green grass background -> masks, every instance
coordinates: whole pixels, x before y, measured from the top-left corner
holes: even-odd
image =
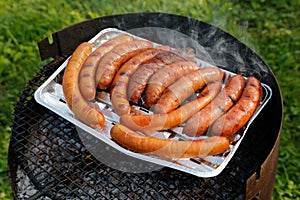
[[[273,195],[273,199],[300,199],[300,171],[299,140],[300,130],[300,109],[299,105],[300,95],[300,0],[249,0],[245,1],[231,0],[225,1],[217,0],[213,1],[197,0],[182,1],[166,0],[151,1],[153,0],[136,1],[124,0],[91,0],[87,1],[59,0],[28,0],[24,1],[14,0],[0,0],[0,122],[0,199],[12,199],[10,184],[7,174],[7,153],[11,131],[12,117],[14,106],[20,92],[40,68],[51,60],[41,61],[39,55],[37,44],[40,40],[65,27],[89,19],[108,15],[135,12],[163,12],[184,15],[210,23],[230,33],[245,43],[257,52],[266,61],[273,71],[281,87],[284,104],[284,117],[276,181]]]

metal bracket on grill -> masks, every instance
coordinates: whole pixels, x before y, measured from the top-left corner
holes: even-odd
[[[51,57],[54,58],[58,56],[66,56],[70,55],[79,44],[90,39],[100,31],[106,28],[117,28],[121,30],[126,30],[138,28],[143,27],[166,27],[170,29],[178,30],[184,33],[188,32],[188,36],[194,34],[193,29],[189,29],[189,24],[190,19],[177,15],[172,15],[164,13],[159,13],[155,12],[153,13],[141,13],[137,14],[133,13],[124,15],[116,15],[106,16],[89,20],[84,21],[67,27],[59,31],[52,34],[53,41],[54,42],[50,43],[48,38],[45,38],[38,43],[40,54],[41,59],[44,60]],[[197,24],[201,30],[208,28],[206,24]],[[152,20],[154,19],[161,19],[159,20]]]
[[[100,30],[101,30],[102,26],[98,25],[98,20],[91,21],[90,19],[90,21],[86,21],[83,23],[79,23],[65,28],[59,31],[52,34],[53,43],[52,41],[50,44],[49,38],[45,38],[39,42],[38,43],[40,54],[41,59],[44,60],[50,58],[54,58],[58,56],[67,56],[71,54],[79,44],[85,41],[87,41],[91,38]]]
[[[279,148],[280,139],[280,135],[279,135],[274,146],[274,147],[267,158],[261,166],[260,170],[252,175],[247,181],[246,186],[246,199],[249,200],[256,200],[271,199],[272,194],[275,180],[276,176],[277,163]]]

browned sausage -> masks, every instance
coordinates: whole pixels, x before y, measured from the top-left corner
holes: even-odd
[[[106,89],[111,83],[119,67],[129,59],[135,55],[147,49],[148,48],[152,47],[152,43],[148,41],[142,40],[134,40],[136,41],[128,42],[124,43],[117,46],[109,52],[103,56],[101,60],[99,62],[96,73],[96,83],[98,83],[98,88],[102,89]]]
[[[188,103],[169,113],[165,114],[141,115],[130,115],[132,114],[124,115],[120,116],[120,122],[133,130],[137,130],[146,133],[150,134],[158,130],[163,130],[175,127],[179,125],[185,121],[198,111],[204,107],[215,98],[221,89],[223,83],[219,82],[213,82],[203,89],[203,91],[199,94],[198,98]]]
[[[183,130],[184,133],[190,136],[198,136],[202,134],[208,130],[209,126],[223,114],[227,112],[240,97],[242,93],[243,89],[245,85],[245,79],[240,75],[235,75],[228,80],[224,88],[213,101],[197,113],[190,118],[186,123]]]
[[[149,108],[157,102],[161,96],[166,87],[173,83],[173,82],[181,76],[182,76],[188,73],[196,70],[200,68],[198,64],[196,62],[188,61],[179,61],[166,66],[159,70],[154,73],[149,80],[145,93],[145,103],[148,108]]]
[[[158,54],[163,51],[159,48],[152,48],[150,49],[145,51],[139,54],[138,54],[126,62],[118,71],[113,81],[111,88],[111,101],[114,111],[119,115],[125,114],[129,114],[131,108],[129,102],[127,98],[127,88],[128,82],[132,74],[136,71],[139,66],[146,62],[147,62]]]
[[[211,128],[211,133],[214,135],[218,135],[229,136],[235,133],[245,125],[249,120],[257,108],[261,100],[262,90],[260,81],[254,77],[249,77],[245,88],[240,99],[238,101],[227,113],[215,121]]]
[[[220,136],[216,136],[210,137],[204,139],[192,140],[177,140],[163,139],[142,135],[135,132],[125,126],[117,124],[113,126],[110,133],[113,140],[114,140],[123,147],[135,152],[156,155],[161,157],[170,158],[194,158],[220,154],[226,151],[229,147],[229,142],[228,138]]]
[[[66,102],[68,106],[72,111],[74,113],[74,117],[86,124],[94,128],[98,128],[102,126],[105,120],[103,114],[98,110],[92,107],[83,97],[80,92],[79,87],[78,78],[79,80],[79,72],[81,68],[83,63],[88,56],[92,51],[92,44],[85,42],[77,47],[71,56],[68,62],[64,72],[62,83],[63,92],[65,97]]]
[[[208,83],[214,81],[218,81],[222,80],[224,75],[223,71],[217,68],[211,67],[206,67],[191,73],[187,74],[176,81],[167,88],[160,98],[157,103],[154,107],[154,113],[167,113],[175,109],[185,100],[191,95]]]
[[[140,67],[139,68],[131,77],[129,81],[128,88],[127,93],[128,91],[128,96],[131,102],[137,103],[140,99],[148,81],[154,72],[161,68],[165,65],[170,64],[174,62],[185,60],[184,58],[173,52],[169,51],[166,51],[159,54],[154,58]]]
[[[127,35],[121,35],[114,38],[113,38],[102,44],[89,55],[85,61],[80,71],[79,78],[80,83],[79,86],[82,95],[85,99],[90,100],[94,99],[94,98],[96,94],[96,89],[95,76],[98,62],[102,57],[105,54],[110,51],[116,46],[122,43],[126,42],[133,41],[134,37]]]

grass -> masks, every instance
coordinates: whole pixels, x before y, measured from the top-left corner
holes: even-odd
[[[70,0],[30,0],[24,1],[0,0],[0,103],[0,199],[12,199],[7,172],[7,151],[11,132],[12,116],[14,105],[18,98],[19,93],[40,68],[50,60],[40,61],[37,45],[38,41],[67,26],[89,19],[108,15],[132,12],[162,12],[179,14],[201,20],[215,25],[237,37],[261,55],[274,72],[281,88],[284,102],[284,113],[283,126],[276,181],[273,195],[273,199],[300,199],[300,178],[300,153],[297,147],[300,141],[300,108],[299,104],[300,100],[300,20],[299,0],[245,1],[230,0],[226,1],[217,0],[215,1],[193,0],[182,2],[170,0],[147,1],[140,1],[92,0],[81,3]]]

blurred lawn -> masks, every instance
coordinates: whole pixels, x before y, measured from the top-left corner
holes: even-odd
[[[47,61],[41,62],[37,46],[38,41],[67,26],[89,19],[108,15],[135,12],[160,12],[173,13],[187,16],[207,22],[219,27],[235,36],[260,54],[272,69],[281,87],[284,101],[284,117],[277,175],[273,199],[300,199],[300,171],[300,153],[298,148],[300,131],[300,34],[300,2],[296,0],[278,0],[268,1],[264,0],[242,1],[235,0],[227,1],[217,1],[194,0],[179,2],[167,0],[152,1],[148,0],[142,1],[92,0],[82,3],[70,0],[28,0],[24,1],[6,0],[0,0],[0,103],[0,199],[12,199],[7,172],[7,152],[11,130],[10,129],[14,103],[18,100],[18,93],[24,88],[26,84]]]

